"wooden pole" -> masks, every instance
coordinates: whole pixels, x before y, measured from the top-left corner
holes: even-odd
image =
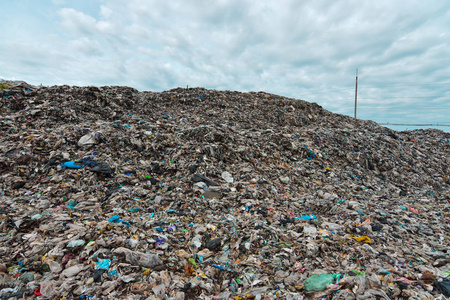
[[[356,69],[356,78],[355,95],[355,100],[354,117],[356,121],[357,115],[357,97],[358,81],[358,69]]]

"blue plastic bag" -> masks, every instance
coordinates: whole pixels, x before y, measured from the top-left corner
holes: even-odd
[[[110,217],[108,221],[114,223],[122,223],[128,226],[129,227],[132,225],[126,221],[122,220],[121,220],[119,216],[113,216],[111,217]]]
[[[78,164],[74,161],[67,161],[69,162],[60,163],[61,167],[65,168],[78,169],[84,168],[84,165],[82,164]]]
[[[317,219],[317,217],[313,214],[310,215],[297,217],[296,220],[299,220],[300,219],[309,221],[313,219]]]

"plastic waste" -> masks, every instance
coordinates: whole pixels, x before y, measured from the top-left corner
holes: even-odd
[[[26,284],[27,283],[33,281],[34,281],[34,273],[32,272],[26,272],[24,273],[19,276],[19,280]]]
[[[99,164],[91,168],[91,171],[98,173],[108,174],[113,174],[115,172],[114,169],[113,169],[107,165],[101,164]]]
[[[69,162],[60,163],[61,167],[66,168],[75,169],[79,169],[84,168],[84,165],[82,164],[80,164],[75,161],[67,161]]]
[[[67,246],[68,247],[76,247],[81,246],[85,244],[85,241],[81,239],[77,240],[74,240],[69,242]]]
[[[208,188],[207,184],[203,182],[195,182],[197,183],[193,184],[201,189],[206,191]]]
[[[222,242],[220,238],[214,238],[216,239],[211,239],[206,241],[205,246],[208,249],[212,251],[218,251],[221,246]]]
[[[313,214],[310,215],[302,216],[296,218],[296,220],[301,220],[299,219],[310,221],[310,220],[317,219],[317,218],[318,217]]]
[[[357,241],[370,244],[372,243],[371,239],[367,236],[363,236],[357,237],[353,235],[350,235],[349,238],[354,239]]]
[[[72,200],[71,201],[70,199],[66,205],[68,207],[72,209],[73,210],[74,210],[76,205],[77,205],[76,201]]]
[[[162,260],[155,254],[142,253],[140,252],[130,250],[126,248],[120,247],[113,251],[113,253],[117,254],[121,254],[125,255],[125,260],[129,263],[131,264],[149,268],[152,268],[163,264]]]
[[[445,296],[450,296],[450,280],[448,279],[440,280],[436,279],[433,283],[437,290]]]
[[[92,168],[98,165],[98,162],[94,159],[93,159],[90,157],[86,157],[84,158],[77,161],[77,162],[89,167]]]
[[[202,237],[200,235],[196,235],[192,240],[192,244],[197,248],[200,248],[202,245],[202,241],[201,243]]]
[[[231,175],[232,174],[226,171],[224,171],[224,173],[223,171],[221,175],[222,179],[223,179],[227,182],[229,183],[233,183],[234,181],[233,176]]]
[[[42,215],[40,214],[36,214],[31,217],[32,220],[41,219],[42,217]]]
[[[93,282],[101,282],[101,279],[102,275],[108,270],[102,269],[96,269],[94,272],[93,276],[92,277]]]
[[[305,290],[308,291],[322,291],[326,289],[328,285],[333,283],[341,277],[341,275],[339,274],[333,274],[321,273],[323,274],[319,274],[313,275],[307,278],[304,284]]]
[[[194,174],[193,179],[194,182],[203,182],[207,184],[209,186],[218,186],[220,185],[216,183],[210,179],[206,177],[199,174]]]
[[[82,265],[76,265],[72,266],[63,270],[61,274],[62,275],[66,277],[71,277],[75,276],[83,270],[84,270],[85,267]]]
[[[112,223],[122,223],[126,225],[128,227],[132,226],[131,225],[130,223],[119,218],[121,217],[118,216],[113,216],[109,218],[108,221]]]
[[[107,270],[109,269],[111,264],[111,260],[109,259],[98,259],[98,262],[96,264],[95,269],[102,269]]]
[[[87,134],[83,136],[82,136],[78,142],[78,146],[82,147],[87,146],[91,146],[97,144],[97,139],[98,133],[94,132],[91,132]]]
[[[218,269],[218,270],[223,271],[227,269],[222,265],[213,264],[212,266]]]

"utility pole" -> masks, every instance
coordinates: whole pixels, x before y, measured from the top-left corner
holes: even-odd
[[[356,69],[356,78],[355,95],[355,100],[354,117],[356,121],[357,115],[357,96],[358,80],[358,69]]]

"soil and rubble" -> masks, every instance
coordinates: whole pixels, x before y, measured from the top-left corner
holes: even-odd
[[[36,87],[23,82],[1,81],[0,91],[0,299],[363,299],[445,299],[450,296],[449,197],[449,134],[439,130],[421,130],[398,132],[379,126],[375,123],[332,113],[315,104],[262,92],[245,93],[194,88],[179,88],[161,92],[140,92],[127,86],[87,87],[68,86]]]

